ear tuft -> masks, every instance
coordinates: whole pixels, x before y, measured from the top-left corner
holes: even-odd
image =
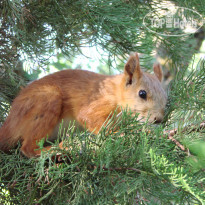
[[[132,81],[136,79],[139,79],[141,77],[142,73],[141,69],[140,68],[139,58],[137,53],[132,53],[134,54],[131,54],[125,66],[124,72],[127,77],[128,77],[127,84],[132,84]]]
[[[159,80],[161,82],[162,82],[163,74],[161,67],[159,63],[155,63],[153,67],[154,71],[154,72],[156,76]]]

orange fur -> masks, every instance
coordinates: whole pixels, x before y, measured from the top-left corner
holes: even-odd
[[[79,70],[66,70],[60,71],[33,82],[23,89],[13,102],[9,115],[0,130],[0,149],[6,151],[13,147],[20,140],[22,143],[21,151],[28,157],[37,156],[40,154],[36,142],[47,136],[53,136],[54,131],[59,124],[63,119],[76,120],[83,128],[85,125],[88,130],[97,134],[111,112],[115,111],[117,107],[126,108],[127,106],[134,112],[138,112],[142,121],[149,115],[150,122],[159,121],[163,118],[166,101],[166,95],[160,84],[162,73],[161,68],[155,68],[155,76],[142,71],[139,64],[139,59],[137,53],[131,55],[125,66],[124,74],[113,76],[102,75],[87,71]],[[138,95],[139,90],[147,90],[147,100],[141,99]],[[50,149],[50,147],[45,147],[45,149]],[[62,147],[62,143],[58,146]]]

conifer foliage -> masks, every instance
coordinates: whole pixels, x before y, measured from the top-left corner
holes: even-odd
[[[110,66],[116,60],[123,61],[124,57],[132,51],[142,53],[142,64],[149,68],[153,61],[153,52],[160,58],[168,61],[168,67],[164,66],[173,77],[168,89],[169,98],[164,123],[156,127],[149,124],[137,122],[137,115],[131,114],[129,110],[123,112],[116,122],[110,119],[106,128],[103,128],[99,134],[94,136],[86,131],[75,130],[71,124],[67,130],[58,130],[65,140],[68,150],[58,150],[57,145],[58,141],[52,143],[54,148],[52,153],[44,153],[38,158],[28,159],[21,154],[18,148],[13,150],[9,154],[0,152],[0,204],[205,204],[205,65],[203,58],[196,66],[189,66],[195,53],[199,52],[204,36],[203,26],[197,33],[181,37],[168,37],[149,32],[143,25],[143,18],[148,12],[161,5],[160,1],[128,0],[37,0],[5,0],[0,2],[0,120],[2,124],[8,113],[12,101],[19,91],[29,80],[28,76],[23,69],[23,62],[32,62],[31,69],[45,69],[49,61],[49,58],[59,52],[69,57],[81,53],[81,48],[85,46],[96,46],[109,54],[109,60]],[[178,6],[194,9],[204,16],[205,1],[166,1]],[[41,149],[44,142],[39,142]]]

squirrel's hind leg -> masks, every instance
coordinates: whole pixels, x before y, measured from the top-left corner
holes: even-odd
[[[25,116],[21,119],[22,137],[21,135],[22,145],[21,150],[25,156],[29,157],[38,156],[40,155],[41,151],[38,147],[37,142],[44,138],[48,136],[52,133],[54,129],[61,119],[60,120],[62,109],[62,98],[59,91],[56,87],[52,86],[48,85],[50,86],[45,87],[44,92],[35,93],[35,95],[33,95],[31,100],[35,101],[34,102],[32,108],[27,111]],[[43,150],[48,150],[52,147],[50,146],[43,148]],[[43,91],[42,88],[41,91]]]

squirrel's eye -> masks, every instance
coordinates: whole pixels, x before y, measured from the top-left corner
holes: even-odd
[[[139,96],[144,99],[148,98],[147,97],[147,94],[145,90],[140,90],[139,92]]]

